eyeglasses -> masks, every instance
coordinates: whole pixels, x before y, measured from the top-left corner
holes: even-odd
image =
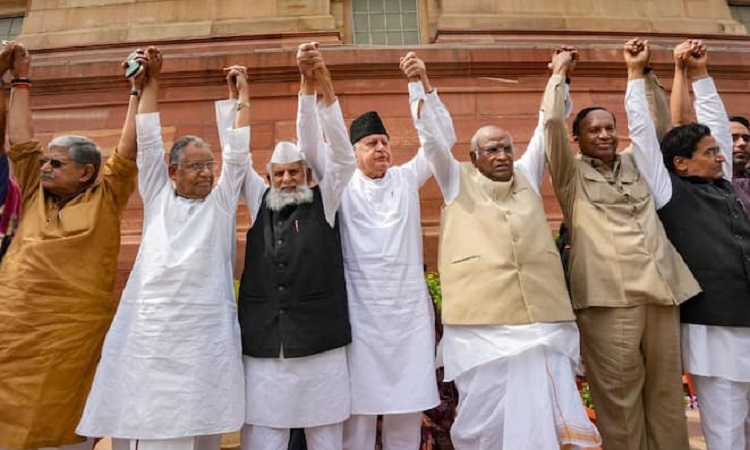
[[[502,152],[506,155],[512,155],[513,151],[513,146],[509,144],[502,146],[494,146],[479,150],[488,156],[492,156],[497,155]]]
[[[204,169],[208,171],[213,171],[216,166],[216,161],[205,161],[203,162],[192,162],[181,164],[172,164],[174,165],[193,172],[198,172],[204,170]]]
[[[737,133],[739,134],[732,134],[732,138],[734,142],[735,141],[738,139],[741,139],[746,142],[750,142],[750,134],[741,134]]]
[[[47,157],[40,159],[40,166],[43,166],[48,163],[54,169],[58,169],[65,165],[65,161],[51,158]]]
[[[712,147],[710,148],[705,150],[704,154],[709,158],[714,159],[718,157],[721,153],[719,148],[717,147]]]

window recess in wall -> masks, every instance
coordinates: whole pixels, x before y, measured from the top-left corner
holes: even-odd
[[[353,44],[390,45],[415,45],[420,43],[420,36],[417,0],[351,0]]]

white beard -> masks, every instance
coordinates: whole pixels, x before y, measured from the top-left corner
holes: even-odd
[[[313,192],[311,188],[305,185],[300,185],[295,192],[288,193],[284,192],[279,189],[272,187],[266,197],[266,207],[272,211],[278,212],[285,207],[291,205],[297,205],[307,203],[312,203],[313,199]]]

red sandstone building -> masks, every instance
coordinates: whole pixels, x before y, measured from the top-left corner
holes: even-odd
[[[467,160],[470,137],[478,127],[492,122],[510,130],[519,149],[524,149],[536,123],[538,106],[547,77],[546,66],[552,47],[564,43],[577,46],[583,54],[571,88],[576,109],[593,104],[605,105],[617,114],[621,134],[627,131],[622,103],[626,75],[619,47],[626,38],[637,35],[648,37],[654,50],[653,65],[667,87],[671,84],[672,69],[671,48],[686,35],[706,38],[710,51],[710,67],[730,112],[750,116],[750,38],[743,23],[750,17],[750,1],[701,0],[339,0],[0,0],[0,36],[17,37],[33,50],[33,102],[36,133],[44,142],[57,134],[79,133],[94,138],[108,155],[117,141],[128,101],[128,87],[118,64],[136,47],[156,43],[165,53],[161,106],[166,148],[178,135],[197,134],[217,145],[212,102],[226,95],[220,68],[239,63],[250,67],[252,87],[252,149],[257,170],[262,171],[276,141],[294,138],[298,74],[293,53],[300,41],[321,41],[347,121],[372,108],[380,112],[391,135],[396,163],[406,161],[417,149],[417,138],[409,117],[406,82],[398,70],[398,58],[413,48],[426,61],[430,77],[453,115],[458,141],[453,154]],[[119,287],[124,283],[140,242],[142,203],[135,193],[124,217]],[[427,263],[434,267],[441,198],[433,181],[422,190],[422,209]],[[559,207],[547,184],[544,201],[553,226],[560,220]],[[250,218],[243,208],[238,216],[238,235],[242,243]]]

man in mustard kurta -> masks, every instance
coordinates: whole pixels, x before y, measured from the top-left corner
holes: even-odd
[[[0,269],[0,418],[0,449],[35,449],[42,448],[91,449],[93,444],[76,435],[74,431],[84,405],[99,357],[101,346],[115,308],[113,291],[120,241],[119,217],[136,185],[135,115],[142,78],[133,80],[127,116],[118,148],[102,167],[100,150],[90,139],[78,136],[61,136],[54,138],[45,150],[34,137],[30,107],[29,54],[21,44],[8,43],[14,47],[10,104],[8,120],[11,148],[9,153],[21,192],[24,210],[17,232]]]

